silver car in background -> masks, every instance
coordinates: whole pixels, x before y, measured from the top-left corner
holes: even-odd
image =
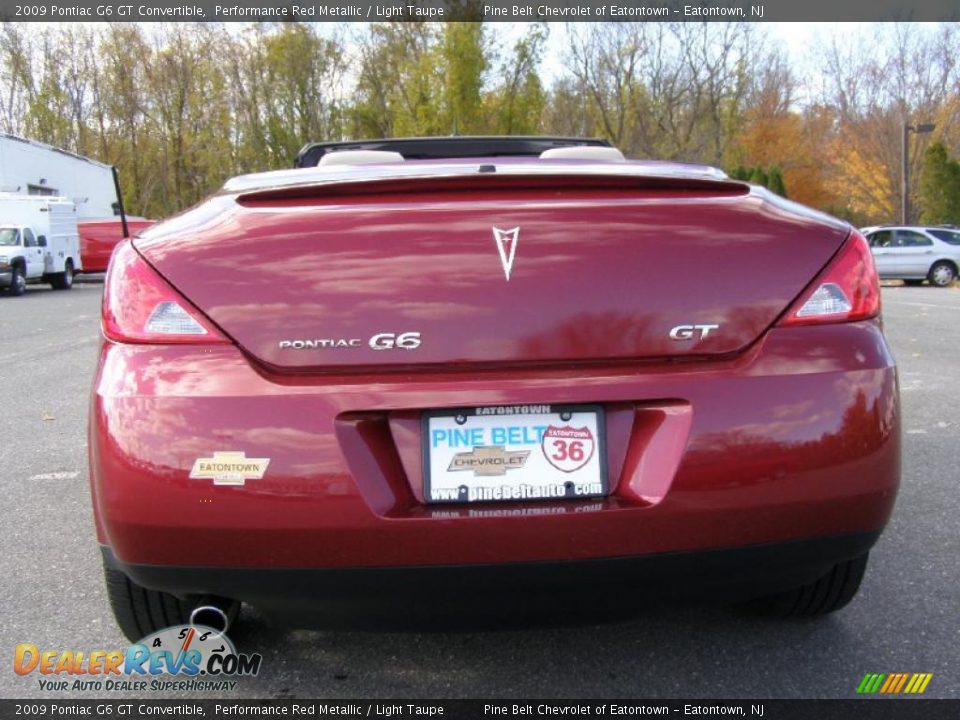
[[[861,229],[869,244],[881,279],[903,279],[907,285],[919,285],[925,280],[938,287],[950,287],[960,272],[960,228],[928,226],[880,226]]]

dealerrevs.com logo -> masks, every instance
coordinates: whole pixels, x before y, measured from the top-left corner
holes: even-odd
[[[92,690],[97,691],[134,691],[159,690],[214,691],[233,690],[239,682],[235,678],[258,675],[262,659],[261,654],[239,654],[226,634],[202,625],[183,625],[170,627],[147,636],[125,649],[103,650],[42,650],[32,643],[22,643],[16,646],[14,656],[14,672],[21,676],[36,675],[40,689],[44,691]]]

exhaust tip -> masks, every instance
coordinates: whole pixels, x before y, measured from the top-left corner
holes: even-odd
[[[217,606],[213,605],[200,605],[193,609],[190,615],[189,620],[191,625],[200,625],[212,628],[219,633],[226,632],[230,624],[228,615],[224,610]]]

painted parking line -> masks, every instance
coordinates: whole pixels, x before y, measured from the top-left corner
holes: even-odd
[[[927,308],[933,308],[953,310],[955,311],[960,309],[960,304],[950,305],[946,305],[933,303],[917,302],[894,300],[890,300],[888,296],[884,296],[884,304],[887,306],[905,306]]]
[[[53,472],[36,474],[28,478],[28,480],[53,480],[72,479],[79,476],[79,471],[61,471],[59,472]]]

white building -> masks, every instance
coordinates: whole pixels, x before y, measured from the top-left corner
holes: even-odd
[[[0,132],[0,191],[33,195],[62,196],[74,202],[77,209],[77,220],[113,218],[118,212],[116,191],[110,166],[45,144]]]

